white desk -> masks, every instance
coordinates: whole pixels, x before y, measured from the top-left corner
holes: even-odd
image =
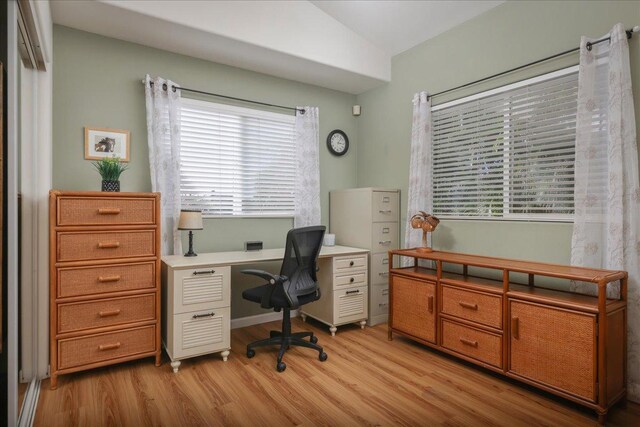
[[[172,369],[177,373],[182,360],[190,357],[219,352],[224,362],[228,358],[230,347],[230,321],[231,267],[262,262],[283,260],[284,248],[255,251],[243,251],[204,253],[195,257],[167,256],[162,257],[162,333],[164,346],[171,360]],[[339,325],[357,322],[364,328],[368,314],[367,298],[368,292],[367,274],[368,266],[368,250],[342,246],[323,246],[319,255],[319,284],[322,295],[320,300],[306,306],[301,311],[301,317],[311,316],[328,325],[333,337]]]

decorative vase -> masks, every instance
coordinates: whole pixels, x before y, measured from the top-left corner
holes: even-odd
[[[119,192],[120,190],[120,182],[118,181],[114,181],[102,180],[102,191],[105,192]]]

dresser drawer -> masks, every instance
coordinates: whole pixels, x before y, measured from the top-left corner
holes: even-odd
[[[370,281],[372,285],[381,284],[388,284],[389,266],[389,262],[388,253],[388,252],[375,254],[371,256],[371,277]]]
[[[73,261],[152,256],[156,256],[155,230],[141,230],[135,231],[91,232],[57,232],[57,261]]]
[[[391,222],[372,223],[372,244],[371,242],[372,253],[385,252],[392,249],[396,249],[399,247],[398,234],[398,222],[389,223]]]
[[[502,329],[502,297],[500,296],[477,292],[443,285],[442,288],[442,312],[454,316],[499,329]]]
[[[502,367],[502,335],[493,334],[442,319],[442,346],[448,349],[488,364],[500,368]]]
[[[122,224],[145,225],[151,225],[156,222],[155,213],[155,198],[79,197],[66,196],[58,198],[57,213],[57,226],[82,225],[117,225]]]
[[[339,289],[351,287],[362,286],[367,286],[367,278],[366,271],[361,271],[359,272],[353,272],[352,274],[344,275],[335,275],[333,281],[334,285],[334,289]]]
[[[367,319],[368,315],[368,310],[367,306],[368,299],[367,290],[367,286],[363,286],[358,288],[346,289],[334,291],[334,324],[338,325]]]
[[[156,327],[152,325],[143,327],[68,339],[58,340],[58,369],[67,369],[136,355],[144,353],[153,353],[156,349]]]
[[[372,294],[371,298],[370,315],[372,316],[376,316],[388,314],[389,302],[389,289],[388,285],[374,285],[370,287]]]
[[[367,255],[354,255],[356,256],[340,257],[335,257],[333,266],[334,264],[333,270],[334,274],[340,274],[352,271],[359,271],[366,270],[367,266]]]
[[[178,359],[191,356],[229,349],[230,347],[230,309],[227,307],[212,310],[184,313],[173,316],[174,340],[173,351],[174,349],[173,359]]]
[[[156,295],[154,293],[138,296],[106,299],[89,302],[58,304],[58,333],[65,333],[135,322],[150,321],[156,319]]]
[[[175,314],[230,306],[230,285],[231,267],[203,267],[195,269],[179,270],[174,270],[174,293],[173,300],[175,305],[173,311]]]
[[[399,221],[399,192],[384,192],[374,191],[372,194],[372,219],[374,222],[389,221]]]
[[[137,290],[154,289],[156,285],[156,261],[142,263],[110,265],[111,266],[61,268],[57,269],[57,298],[93,295],[115,292]]]

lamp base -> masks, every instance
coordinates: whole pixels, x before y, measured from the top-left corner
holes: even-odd
[[[183,255],[186,257],[190,257],[199,256],[196,253],[192,252],[188,252]]]
[[[186,257],[193,257],[198,255],[193,251],[193,232],[191,231],[189,231],[189,248],[188,252],[183,255]]]

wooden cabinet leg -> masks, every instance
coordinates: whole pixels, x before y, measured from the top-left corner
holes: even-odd
[[[393,339],[392,331],[389,327],[388,332],[388,341],[392,341]]]
[[[221,352],[221,355],[223,362],[227,362],[230,351],[226,350]]]
[[[337,330],[337,327],[332,325],[332,327],[331,325],[329,329],[331,333],[332,338],[333,336],[334,338]]]
[[[161,363],[162,353],[160,352],[156,354],[155,359],[155,366],[157,367],[161,366]]]
[[[181,365],[181,361],[172,361],[171,364],[172,369],[173,367],[173,372],[176,373],[178,373],[180,365]]]
[[[607,412],[601,412],[599,411],[597,412],[598,416],[598,421],[599,425],[603,426],[606,425],[607,417]]]
[[[52,374],[50,377],[50,389],[52,390],[56,390],[57,388],[57,383],[58,377],[56,374]]]

